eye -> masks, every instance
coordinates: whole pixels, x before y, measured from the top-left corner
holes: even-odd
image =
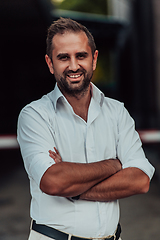
[[[87,57],[88,54],[86,53],[79,53],[78,55],[77,53],[77,58],[80,60],[82,60]]]
[[[69,59],[69,55],[66,53],[61,53],[57,55],[57,59],[61,61],[65,61]]]
[[[69,57],[67,56],[62,56],[59,58],[61,61],[65,61],[69,59]]]
[[[81,60],[84,59],[85,56],[82,54],[80,54],[76,57]]]
[[[85,55],[82,54],[78,55],[79,60],[80,59],[83,59],[85,57],[83,56]]]

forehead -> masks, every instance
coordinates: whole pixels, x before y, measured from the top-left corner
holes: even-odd
[[[60,52],[77,51],[86,51],[91,52],[91,49],[88,43],[88,39],[86,35],[83,31],[79,31],[81,32],[66,32],[62,34],[57,34],[53,37],[52,41],[53,49],[54,53],[56,51]]]

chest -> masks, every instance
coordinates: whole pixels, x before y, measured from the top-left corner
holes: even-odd
[[[69,117],[68,114],[57,114],[55,120],[55,138],[56,146],[61,154],[63,161],[78,162],[82,162],[82,163],[99,161],[105,159],[114,158],[116,157],[117,135],[117,129],[116,124],[111,117],[103,114],[98,114],[94,121],[86,122],[80,117],[73,114]]]

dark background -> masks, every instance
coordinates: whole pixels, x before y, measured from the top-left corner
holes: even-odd
[[[46,39],[47,29],[52,22],[60,16],[69,17],[74,19],[80,22],[89,28],[95,38],[96,43],[99,50],[99,55],[106,51],[112,52],[114,56],[113,64],[114,72],[113,84],[109,85],[103,84],[97,84],[100,88],[107,96],[112,97],[124,102],[131,115],[136,120],[136,126],[137,130],[159,128],[158,112],[156,90],[155,62],[154,47],[154,30],[152,4],[152,0],[137,0],[131,1],[131,14],[129,22],[118,21],[113,18],[104,18],[83,14],[71,12],[62,12],[61,15],[55,11],[54,5],[48,0],[0,0],[0,27],[1,31],[0,42],[0,101],[1,105],[0,136],[5,135],[16,135],[17,127],[17,121],[20,110],[28,103],[39,98],[53,89],[55,82],[53,77],[50,73],[44,59],[46,46]],[[16,161],[21,162],[19,150],[15,149],[0,150],[0,158],[7,156],[11,159],[14,159],[9,167],[12,168]],[[2,165],[6,166],[5,160]]]
[[[47,30],[52,21],[60,16],[66,16],[77,20],[88,27],[95,37],[97,47],[101,55],[109,51],[113,54],[113,67],[114,71],[112,84],[104,84],[98,83],[99,87],[104,91],[106,95],[117,99],[124,102],[127,108],[136,121],[136,127],[138,130],[149,129],[159,129],[159,123],[157,101],[157,92],[155,68],[154,29],[152,5],[152,0],[130,0],[131,6],[131,14],[129,22],[118,21],[112,18],[106,19],[89,15],[77,14],[73,12],[64,12],[60,14],[54,11],[54,7],[49,0],[0,0],[0,92],[1,113],[0,124],[0,137],[4,135],[16,135],[17,127],[17,121],[20,110],[28,103],[39,98],[53,89],[55,82],[52,75],[50,74],[44,59],[46,45],[45,42]],[[30,219],[29,214],[30,192],[29,194],[29,182],[23,166],[23,162],[18,148],[0,149],[0,158],[1,162],[0,171],[0,239],[7,240],[18,240],[27,239],[29,232]],[[122,233],[122,239],[139,240],[159,239],[160,233],[159,229],[160,221],[159,199],[160,195],[159,186],[159,179],[160,174],[155,174],[148,194],[135,196],[120,201],[122,211],[121,215]],[[156,168],[156,173],[160,173],[159,152],[159,143],[152,144],[144,144],[145,151],[150,161]],[[108,72],[108,63],[106,60],[106,68]],[[93,0],[89,0],[87,2],[93,2]],[[104,1],[98,0],[99,3]]]

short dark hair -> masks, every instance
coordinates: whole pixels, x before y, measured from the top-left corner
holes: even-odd
[[[81,32],[81,31],[85,33],[88,39],[88,43],[91,48],[92,54],[93,56],[96,49],[96,47],[94,39],[92,35],[86,27],[79,23],[69,18],[62,18],[62,17],[52,23],[48,30],[46,42],[47,47],[46,50],[47,55],[52,59],[52,55],[53,47],[52,41],[53,37],[57,34],[62,34],[66,32]]]

